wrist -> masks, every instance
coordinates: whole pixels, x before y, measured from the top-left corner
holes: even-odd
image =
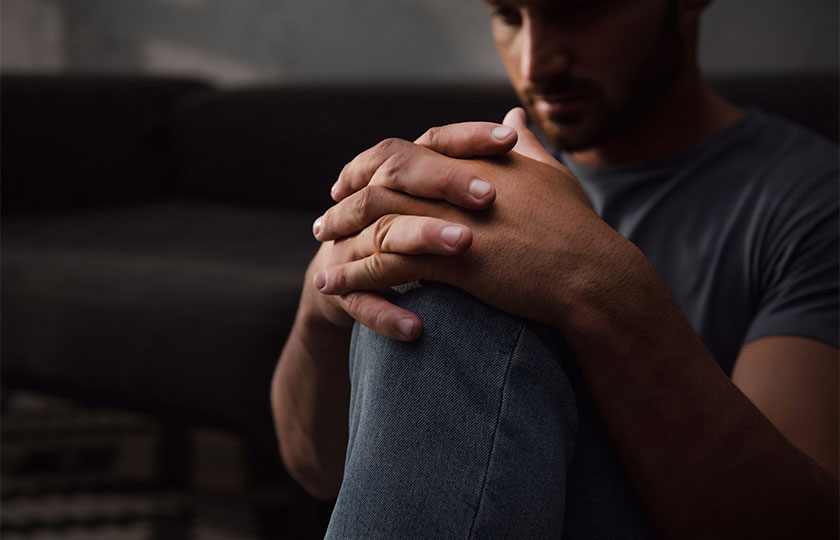
[[[595,235],[587,251],[587,261],[559,294],[558,327],[567,336],[579,336],[588,343],[621,343],[624,333],[639,337],[648,329],[657,326],[657,321],[674,309],[674,314],[681,317],[679,310],[665,285],[650,262],[636,246],[605,224],[606,234]]]
[[[294,334],[307,344],[313,343],[320,344],[326,347],[334,343],[348,343],[354,320],[338,306],[336,298],[324,294],[315,289],[309,272],[307,272],[294,322]],[[313,348],[313,344],[306,347]]]
[[[348,340],[352,330],[353,320],[345,314],[340,322],[334,321],[324,313],[324,309],[319,309],[317,302],[301,300],[295,319],[294,326],[296,333],[307,342],[315,340],[324,340],[328,342],[334,340]],[[314,294],[321,294],[316,291]]]

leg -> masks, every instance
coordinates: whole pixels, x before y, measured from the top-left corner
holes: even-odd
[[[351,378],[352,382],[350,432],[344,479],[326,538],[561,538],[563,525],[567,468],[572,458],[577,430],[577,412],[574,395],[557,356],[561,351],[534,326],[486,306],[459,290],[445,285],[423,283],[394,294],[392,301],[417,313],[424,322],[424,336],[415,343],[400,343],[383,338],[357,325],[351,350]]]

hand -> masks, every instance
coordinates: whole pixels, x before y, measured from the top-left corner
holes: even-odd
[[[447,257],[411,254],[403,250],[384,249],[326,269],[317,275],[319,289],[325,294],[345,294],[350,291],[373,290],[418,279],[446,282],[461,287],[486,302],[508,312],[556,326],[558,319],[569,317],[572,295],[583,291],[599,273],[604,249],[619,237],[593,213],[575,177],[544,150],[525,126],[522,109],[513,109],[503,123],[518,130],[518,141],[513,153],[482,160],[453,159],[423,147],[423,136],[416,144],[392,141],[363,153],[346,167],[332,193],[340,202],[316,222],[316,237],[323,242],[361,231],[375,230],[375,237],[395,243],[403,235],[411,233],[407,222],[418,224],[433,218],[467,225],[473,234],[473,246],[466,252]],[[490,179],[497,193],[492,208],[473,211],[421,197],[447,200],[466,208],[481,207],[480,201],[469,194],[469,186],[476,179]],[[434,137],[439,141],[457,139],[466,125],[446,127]]]
[[[361,228],[348,232],[345,238],[325,241],[307,269],[301,303],[301,312],[309,324],[318,326],[329,325],[349,328],[355,319],[392,339],[403,340],[417,339],[422,331],[422,325],[416,315],[392,305],[374,292],[356,291],[341,295],[321,295],[315,289],[316,277],[321,269],[372,255],[377,252],[394,253],[454,255],[468,249],[472,239],[471,231],[459,225],[429,218],[400,219],[388,228],[390,233],[382,235],[382,229],[368,229],[358,234]],[[434,144],[452,154],[464,157],[501,154],[510,150],[517,141],[515,129],[492,123],[475,122],[459,125],[457,133],[444,128],[432,128],[416,141],[417,144]],[[333,190],[334,197],[356,181],[360,157],[346,166]],[[490,185],[491,189],[461,203],[469,207],[485,207],[493,202],[494,193]],[[384,162],[393,152],[384,155],[387,148],[396,149],[400,144],[411,145],[406,141],[391,139],[361,155],[365,156],[381,149]],[[313,227],[317,236],[321,221],[317,219]],[[393,197],[406,197],[394,191]]]
[[[517,131],[509,126],[485,122],[468,122],[431,128],[412,143],[399,139],[387,139],[359,155],[345,166],[331,190],[332,199],[339,201],[369,184],[378,184],[376,174],[387,176],[399,169],[402,174],[415,172],[401,166],[400,159],[408,152],[418,150],[417,146],[429,148],[434,152],[425,152],[426,162],[433,165],[432,159],[437,153],[454,158],[465,158],[495,156],[509,152],[518,141]],[[436,171],[434,184],[423,184],[408,176],[402,183],[406,193],[448,200],[454,204],[469,208],[485,208],[493,201],[494,193],[491,185],[484,186],[479,190],[473,189],[472,179],[458,175],[459,171],[444,169]],[[388,178],[392,182],[399,182],[401,178]],[[454,198],[447,199],[448,194]]]
[[[312,260],[306,272],[299,313],[309,327],[321,328],[330,327],[351,328],[354,319],[372,328],[388,338],[404,341],[416,339],[422,331],[422,325],[417,316],[390,303],[377,293],[370,291],[352,291],[338,295],[327,295],[319,293],[317,288],[320,284],[318,276],[321,270],[389,250],[404,253],[436,253],[442,255],[454,255],[466,251],[473,237],[467,228],[441,220],[416,218],[402,220],[390,228],[391,233],[384,238],[378,237],[372,228],[348,238],[324,242]]]

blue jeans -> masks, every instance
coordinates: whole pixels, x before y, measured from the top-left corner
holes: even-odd
[[[350,356],[351,393],[349,438],[344,478],[327,533],[327,539],[537,538],[646,538],[653,535],[608,438],[563,341],[552,332],[489,307],[456,288],[440,284],[416,283],[389,292],[390,300],[418,314],[425,325],[423,336],[414,343],[390,341],[357,324],[354,330]]]

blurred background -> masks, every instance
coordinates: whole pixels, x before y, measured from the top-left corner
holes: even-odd
[[[0,532],[4,539],[250,539],[323,537],[332,504],[313,500],[283,470],[272,431],[268,394],[272,371],[292,323],[305,267],[317,248],[310,225],[331,203],[327,192],[346,161],[387,136],[414,138],[430,126],[465,120],[498,120],[515,102],[492,43],[487,8],[478,0],[0,0],[0,219],[0,323],[0,406]],[[736,103],[786,115],[837,140],[838,1],[834,0],[716,0],[709,9],[702,28],[701,61],[717,88]]]
[[[472,81],[498,80],[504,77],[488,29],[487,7],[479,0],[365,0],[350,2],[323,0],[2,0],[2,69],[55,72],[105,72],[195,75],[223,84],[244,84],[261,82],[465,80]],[[715,0],[704,18],[701,58],[704,67],[709,73],[803,71],[837,66],[838,2],[831,0]]]

